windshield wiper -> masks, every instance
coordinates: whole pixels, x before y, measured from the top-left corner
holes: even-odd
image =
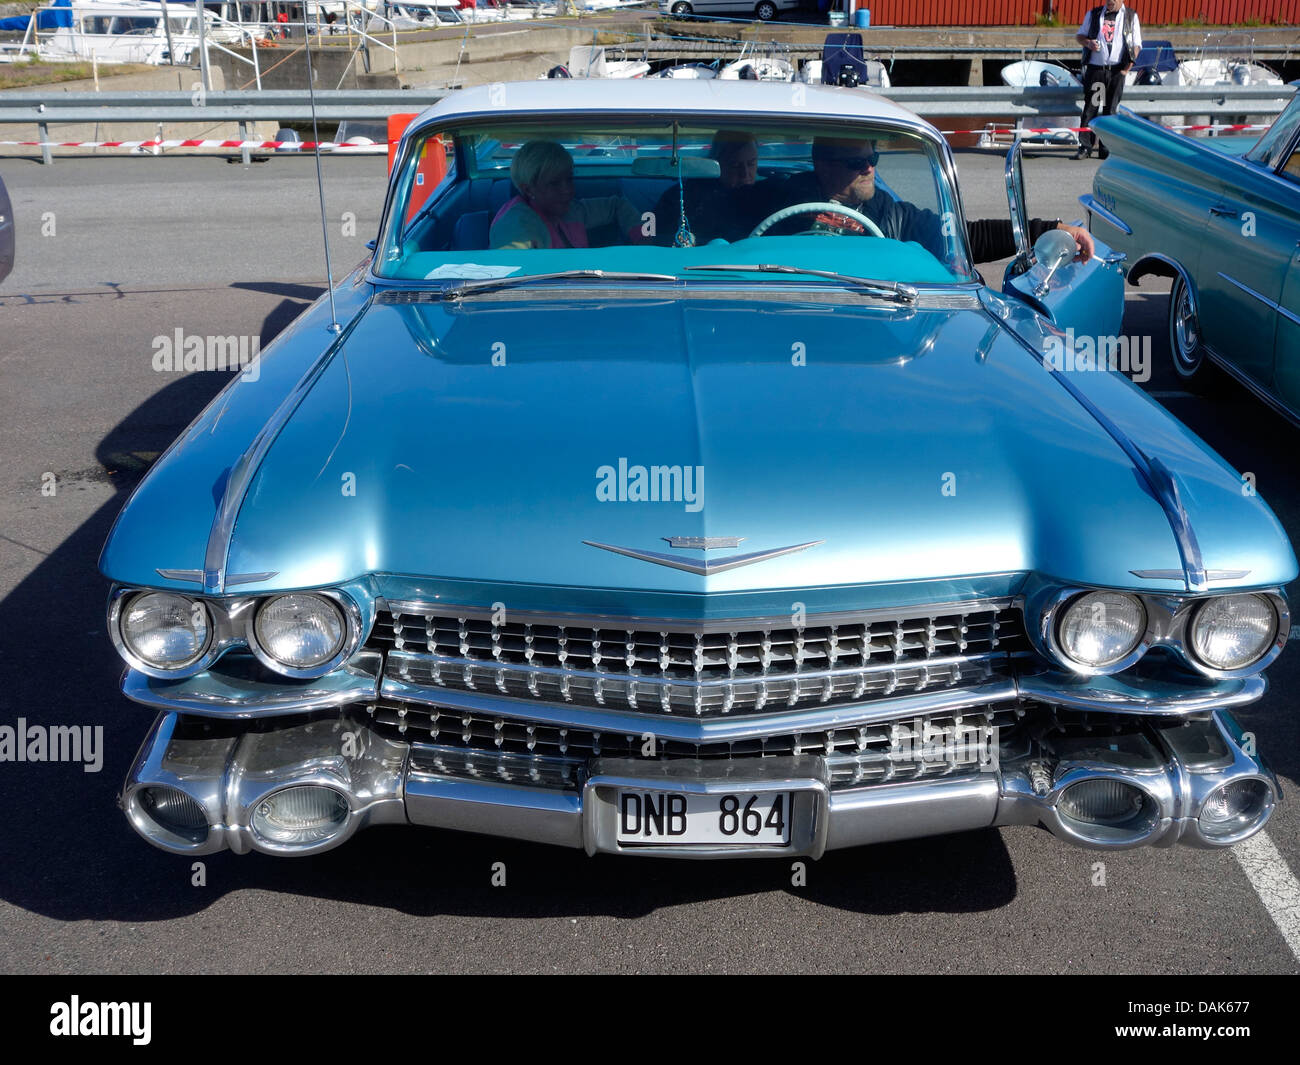
[[[542,281],[565,279],[579,279],[621,281],[680,281],[676,275],[669,274],[610,271],[599,269],[576,269],[539,274],[531,274],[466,281],[443,289],[441,295],[444,300],[456,300],[468,295]]]
[[[831,271],[769,263],[748,265],[726,264],[689,266],[684,271],[718,271],[792,274],[814,276],[849,284],[871,295],[891,299],[908,304],[915,303],[918,298],[918,290],[909,284],[858,277]]]

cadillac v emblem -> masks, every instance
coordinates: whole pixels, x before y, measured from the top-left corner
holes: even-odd
[[[590,541],[582,541],[585,545],[659,565],[705,576],[760,562],[822,544],[824,539],[769,550],[720,557],[713,560],[690,561],[664,553],[640,550]],[[670,546],[677,549],[707,551],[719,548],[733,548],[739,546],[744,537],[664,537]]]

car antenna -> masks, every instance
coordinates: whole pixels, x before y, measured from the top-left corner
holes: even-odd
[[[303,21],[309,95],[312,117],[315,164],[324,248],[326,283],[330,312],[330,323],[326,330],[337,335],[341,331],[341,327],[337,319],[333,289],[331,262],[320,155],[320,140],[314,91],[314,76],[307,19],[308,5],[303,5]],[[318,35],[320,26],[318,21]]]

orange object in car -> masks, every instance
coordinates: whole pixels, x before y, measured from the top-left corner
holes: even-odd
[[[423,205],[431,192],[445,176],[447,171],[446,152],[440,140],[434,138],[426,142],[417,165],[414,184],[408,204],[407,219],[411,218]],[[395,163],[397,146],[403,132],[412,119],[417,116],[413,113],[401,113],[388,116],[388,167],[390,175]]]

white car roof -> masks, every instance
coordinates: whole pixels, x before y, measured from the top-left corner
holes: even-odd
[[[453,117],[477,117],[494,114],[637,112],[656,115],[690,112],[752,114],[771,119],[832,119],[881,120],[933,131],[933,127],[911,111],[861,88],[808,85],[800,83],[732,81],[717,79],[570,79],[556,78],[478,86],[453,92],[422,113],[411,125],[412,130]]]

